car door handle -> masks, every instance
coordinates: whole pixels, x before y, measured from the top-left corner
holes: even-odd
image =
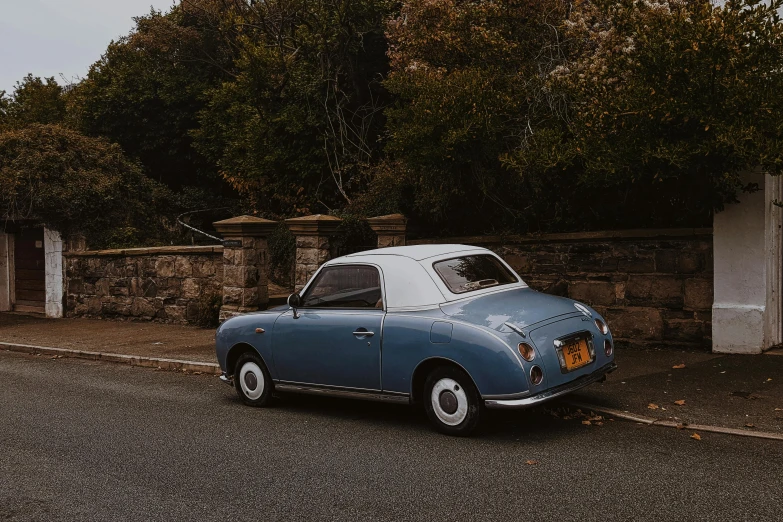
[[[353,335],[357,336],[369,337],[374,336],[374,332],[370,331],[355,331],[354,330]]]

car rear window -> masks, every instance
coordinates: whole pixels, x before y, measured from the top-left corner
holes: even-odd
[[[454,258],[437,262],[433,264],[435,270],[452,293],[458,294],[495,286],[515,283],[519,280],[496,257],[486,254]]]

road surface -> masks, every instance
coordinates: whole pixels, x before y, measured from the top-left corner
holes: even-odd
[[[783,520],[783,443],[703,433],[700,441],[692,440],[688,432],[617,421],[587,426],[578,419],[563,420],[544,411],[495,413],[482,433],[470,439],[451,438],[432,432],[423,414],[409,407],[309,397],[284,398],[271,410],[242,407],[232,390],[214,378],[77,360],[45,358],[0,351],[0,520],[423,520],[427,521],[520,520]]]

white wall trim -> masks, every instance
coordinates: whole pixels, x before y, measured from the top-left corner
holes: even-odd
[[[771,176],[767,175],[765,181],[765,218],[766,228],[765,233],[766,249],[767,298],[766,303],[767,311],[764,332],[765,342],[763,348],[765,349],[783,342],[783,209],[775,205],[775,201],[783,201],[783,181],[780,176]]]
[[[44,227],[44,243],[46,296],[45,309],[46,316],[52,318],[59,318],[63,317],[63,303],[64,287],[63,264],[63,242],[59,232]]]
[[[0,232],[0,312],[11,310],[13,301],[12,282],[14,278],[13,265],[13,246],[12,235],[4,232]]]
[[[745,181],[758,184],[763,189],[755,193],[741,195],[739,204],[730,205],[715,216],[713,231],[714,265],[714,298],[712,319],[713,351],[719,353],[760,353],[783,340],[783,303],[781,299],[783,276],[783,210],[772,203],[776,200],[783,200],[783,180],[756,171],[747,174]]]

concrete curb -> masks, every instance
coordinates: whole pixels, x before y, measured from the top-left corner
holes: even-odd
[[[211,363],[152,357],[146,357],[131,355],[58,348],[12,343],[0,342],[0,350],[4,350],[21,353],[47,355],[126,364],[134,366],[157,368],[170,371],[178,371],[199,372],[207,374],[220,375],[221,371],[217,363]]]
[[[715,426],[681,423],[665,419],[660,419],[631,413],[601,406],[564,399],[563,402],[573,407],[615,417],[621,419],[648,425],[702,432],[706,432],[765,439],[772,440],[783,441],[783,434],[769,432],[753,431]]]

